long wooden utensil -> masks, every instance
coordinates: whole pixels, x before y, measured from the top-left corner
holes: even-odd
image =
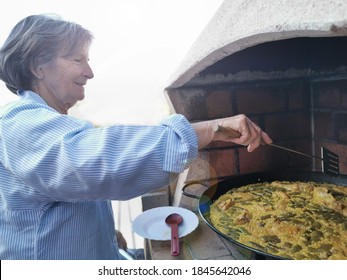
[[[335,175],[335,176],[339,175],[339,160],[338,155],[323,147],[321,147],[321,149],[322,157],[318,157],[313,155],[308,154],[285,147],[275,144],[271,143],[273,144],[267,144],[267,145],[294,153],[304,156],[317,159],[322,161],[322,169],[324,173],[331,175]],[[219,126],[217,127],[217,132],[224,133],[230,137],[231,138],[238,138],[242,135],[239,132],[230,128]]]

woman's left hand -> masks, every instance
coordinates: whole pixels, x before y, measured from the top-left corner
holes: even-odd
[[[116,236],[118,244],[118,246],[119,248],[124,250],[125,252],[127,249],[127,242],[124,237],[120,231],[116,230]]]

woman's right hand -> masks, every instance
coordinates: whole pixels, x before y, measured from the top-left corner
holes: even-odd
[[[214,125],[215,129],[215,133],[213,138],[214,142],[216,140],[220,141],[233,142],[240,145],[247,146],[247,150],[251,152],[253,151],[262,144],[268,144],[272,143],[272,140],[267,133],[264,132],[258,125],[253,122],[247,117],[241,114],[232,117],[215,120],[212,122],[216,122]],[[239,136],[235,137],[232,137],[228,134],[218,130],[218,126],[221,126],[227,129],[231,129],[239,133]]]
[[[268,144],[272,143],[272,140],[267,133],[264,132],[260,127],[250,120],[247,116],[241,114],[235,116],[207,121],[192,124],[193,128],[194,128],[198,138],[199,146],[199,150],[207,145],[212,141],[217,141],[233,142],[237,144],[247,146],[247,150],[251,152],[253,151],[262,144]],[[240,134],[235,137],[230,137],[230,135],[222,132],[218,130],[218,125],[228,129],[232,129]]]

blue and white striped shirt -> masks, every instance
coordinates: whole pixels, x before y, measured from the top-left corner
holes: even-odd
[[[29,91],[21,91],[19,100],[0,108],[0,259],[119,259],[119,255],[110,200],[126,200],[169,184],[170,173],[181,173],[197,155],[197,137],[188,121],[182,115],[172,115],[157,126],[110,126],[96,129],[91,123],[69,116],[60,114],[49,106],[36,93]]]

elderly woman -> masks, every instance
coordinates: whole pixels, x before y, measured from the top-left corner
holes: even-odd
[[[68,115],[68,110],[84,97],[84,86],[94,75],[88,63],[88,52],[92,39],[91,33],[79,25],[46,15],[33,15],[25,18],[16,25],[0,50],[0,78],[12,92],[20,97],[0,109],[0,259],[120,259],[110,200],[126,200],[167,185],[171,176],[181,172],[196,158],[198,150],[214,140],[230,141],[247,146],[251,152],[263,142],[270,143],[272,139],[256,125],[243,115],[191,124],[181,115],[171,115],[158,126],[111,126],[96,128],[91,123]],[[229,140],[215,130],[218,124],[237,130],[241,134],[240,138]]]

